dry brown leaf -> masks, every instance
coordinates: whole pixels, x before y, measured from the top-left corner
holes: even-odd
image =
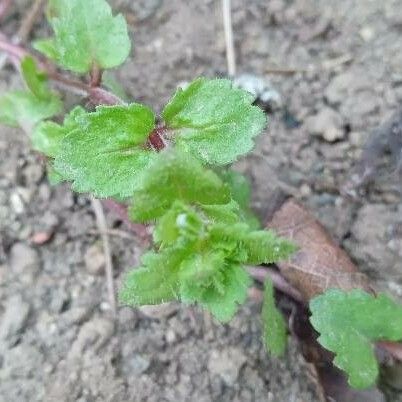
[[[282,275],[301,292],[306,301],[330,288],[339,288],[345,290],[360,288],[373,293],[367,277],[363,273],[359,272],[356,266],[349,257],[333,240],[321,224],[314,218],[310,212],[290,197],[274,214],[267,227],[273,229],[280,235],[293,241],[300,248],[291,259],[277,264]]]

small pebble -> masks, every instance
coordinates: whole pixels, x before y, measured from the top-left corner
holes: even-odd
[[[85,266],[88,272],[92,275],[100,275],[104,272],[105,264],[105,256],[102,247],[98,244],[94,244],[87,249],[84,256]]]

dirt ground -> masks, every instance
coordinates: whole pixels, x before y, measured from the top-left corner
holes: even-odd
[[[37,154],[31,151],[29,139],[19,130],[0,127],[0,402],[71,401],[87,402],[120,401],[222,402],[227,401],[313,402],[319,400],[310,369],[299,354],[297,344],[291,341],[285,358],[277,360],[266,355],[260,341],[259,304],[250,300],[228,325],[219,325],[199,309],[174,304],[155,309],[119,309],[117,323],[111,319],[104,279],[102,248],[88,196],[71,194],[68,185],[50,187]],[[379,288],[402,300],[402,235],[394,234],[395,223],[402,222],[401,185],[391,173],[383,173],[358,203],[347,200],[339,192],[371,131],[394,111],[402,102],[402,10],[399,0],[340,0],[336,2],[321,0],[234,0],[233,20],[239,73],[252,73],[269,80],[282,97],[282,108],[271,114],[269,128],[258,141],[254,154],[236,165],[254,182],[254,207],[263,217],[267,198],[280,186],[310,208]],[[134,42],[133,57],[116,73],[132,99],[152,105],[159,111],[179,83],[200,76],[224,76],[226,71],[225,50],[219,1],[151,0],[136,1],[116,0],[113,5],[127,16]],[[119,230],[112,238],[115,273],[117,284],[129,267],[136,265],[143,250],[139,241],[121,233],[127,230],[112,214],[108,214],[109,226]],[[10,68],[0,72],[0,91],[16,85],[17,77]],[[19,8],[10,17],[5,30],[12,32],[20,15],[30,1],[17,1]],[[41,246],[34,246],[30,239],[37,232],[54,232],[51,241]],[[268,74],[270,68],[295,68],[295,74]],[[402,400],[397,392],[388,397],[391,402]],[[39,36],[44,33],[43,23],[33,34]]]

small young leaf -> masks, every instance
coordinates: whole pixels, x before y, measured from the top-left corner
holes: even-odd
[[[211,222],[217,223],[221,223],[230,224],[238,223],[239,221],[240,208],[236,202],[233,200],[226,204],[210,205],[199,205],[200,208]]]
[[[113,16],[110,6],[105,0],[52,0],[48,12],[49,21],[54,31],[54,38],[39,41],[35,43],[35,48],[43,53],[48,57],[55,60],[60,66],[77,73],[88,73],[94,65],[104,69],[113,68],[123,63],[129,55],[131,46],[126,23],[122,15]]]
[[[65,179],[73,181],[73,189],[79,192],[91,192],[98,197],[116,197],[121,199],[130,197],[138,184],[140,173],[157,154],[145,148],[144,143],[154,127],[154,116],[151,110],[143,105],[132,104],[127,106],[106,106],[98,107],[96,112],[81,115],[76,118],[78,126],[64,137],[60,151],[55,160],[55,168]]]
[[[15,91],[9,92],[0,97],[0,123],[15,127],[19,126],[27,132],[31,132],[34,126],[42,120],[53,116],[59,113],[62,109],[62,105],[59,98],[53,94],[49,97],[45,99],[40,99],[30,92],[17,90]]]
[[[286,331],[286,326],[285,321],[282,315],[275,306],[275,302],[273,285],[270,279],[266,279],[264,286],[265,286],[264,293],[264,297],[262,309],[263,337],[263,341],[267,351],[277,357],[282,356],[286,349],[287,340]]]
[[[236,256],[237,261],[250,264],[272,263],[289,257],[297,248],[292,243],[285,239],[277,236],[274,232],[266,230],[257,231],[251,230],[247,224],[241,223],[232,225],[218,224],[212,226],[210,230],[211,242],[216,247],[221,247],[227,250],[232,249]]]
[[[378,340],[386,340],[395,341],[402,340],[402,306],[398,305],[386,295],[380,294],[376,297],[358,289],[348,292],[337,289],[331,289],[325,293],[312,299],[310,303],[310,309],[312,313],[310,320],[313,326],[320,334],[318,340],[322,346],[336,354],[334,361],[335,365],[346,372],[349,376],[349,382],[352,387],[359,388],[365,388],[374,384],[378,375],[378,364],[374,352],[374,342]]]
[[[238,204],[240,208],[238,214],[242,219],[245,222],[253,229],[260,229],[261,225],[259,220],[250,208],[251,192],[251,188],[250,184],[248,180],[245,176],[240,173],[230,169],[226,169],[220,172],[220,176],[224,182],[228,184],[230,188],[232,197]]]
[[[170,248],[157,253],[153,252],[146,253],[142,258],[142,267],[136,268],[129,272],[124,281],[123,286],[119,293],[119,299],[122,304],[133,306],[164,303],[178,298],[179,282],[179,268],[183,259],[188,256],[188,252],[184,249]]]
[[[238,203],[240,207],[244,208],[248,208],[249,206],[251,194],[251,188],[250,184],[248,180],[245,176],[238,172],[231,169],[224,169],[219,174],[223,181],[228,184],[231,190],[231,194],[233,199]]]
[[[257,107],[252,105],[252,98],[249,93],[233,87],[231,81],[223,79],[217,79],[209,80],[202,77],[192,82],[185,90],[178,90],[162,112],[162,116],[168,128],[174,132],[173,138],[178,148],[191,153],[204,162],[210,164],[224,165],[235,161],[237,157],[250,151],[254,145],[253,140],[264,128],[266,121],[263,111]]]
[[[167,245],[180,244],[184,245],[199,240],[204,229],[202,220],[194,210],[179,201],[176,201],[170,210],[165,213],[158,221],[153,234],[154,241],[162,245],[162,247]]]
[[[159,217],[165,213],[172,205],[175,200],[180,200],[190,204],[194,203],[205,204],[222,204],[227,203],[230,199],[229,189],[219,178],[215,173],[205,168],[196,160],[190,156],[168,150],[159,154],[152,165],[145,171],[140,184],[133,196],[133,205],[130,210],[130,217],[134,220],[145,221]]]
[[[42,71],[38,70],[35,62],[33,58],[28,56],[22,60],[21,65],[22,74],[25,82],[29,89],[37,98],[42,99],[47,99],[51,96],[51,92],[47,84],[47,78],[46,74]]]
[[[184,302],[189,303],[197,302],[213,314],[216,319],[222,322],[226,322],[230,320],[237,310],[239,305],[244,303],[247,297],[247,290],[250,285],[251,280],[247,272],[239,265],[226,261],[222,252],[219,253],[215,252],[195,256],[184,263],[180,291],[181,298]],[[186,280],[183,280],[183,275],[186,275]]]

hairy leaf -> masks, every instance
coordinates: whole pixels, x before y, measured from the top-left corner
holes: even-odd
[[[397,341],[402,339],[402,307],[382,293],[376,297],[358,289],[347,292],[337,289],[331,289],[325,293],[310,300],[310,309],[312,313],[310,320],[315,329],[321,334],[318,340],[322,346],[336,354],[334,361],[335,365],[348,373],[350,385],[356,388],[365,388],[374,384],[378,375],[378,366],[375,355],[373,343],[378,340],[384,340]]]
[[[277,236],[274,232],[265,230],[257,231],[251,230],[247,224],[241,223],[233,225],[216,224],[210,229],[211,241],[216,247],[221,247],[227,250],[232,250],[235,254],[237,261],[250,264],[272,263],[289,257],[296,249],[294,245],[287,240]]]
[[[211,222],[219,223],[232,224],[239,222],[240,209],[237,203],[233,200],[226,204],[210,205],[200,205],[200,208],[207,217]]]
[[[27,132],[31,132],[32,128],[41,121],[57,114],[61,111],[62,105],[59,98],[55,95],[52,95],[45,99],[41,99],[37,97],[32,93],[27,91],[18,90],[16,91],[9,92],[0,97],[0,123],[15,127],[19,126]]]
[[[232,197],[242,208],[248,208],[249,206],[251,194],[251,188],[250,184],[248,180],[245,176],[238,172],[231,169],[226,169],[226,168],[220,172],[220,176],[224,182],[228,184],[230,188]]]
[[[238,172],[230,169],[225,169],[220,173],[220,177],[222,178],[224,182],[228,184],[230,188],[232,197],[238,204],[240,208],[238,213],[242,220],[246,222],[251,228],[256,229],[260,229],[261,225],[259,220],[250,208],[251,192],[251,188],[250,184],[248,180],[245,176]]]
[[[197,255],[185,262],[184,268],[187,279],[181,281],[180,295],[183,301],[188,303],[197,302],[213,314],[216,319],[222,322],[226,322],[230,320],[238,309],[238,305],[242,304],[246,300],[248,287],[250,286],[251,280],[247,272],[239,265],[226,261],[222,252]]]
[[[215,173],[205,168],[196,160],[188,155],[175,152],[167,151],[159,154],[152,165],[145,171],[140,184],[136,190],[133,197],[133,205],[130,210],[130,215],[133,220],[146,221],[163,215],[172,205],[175,200],[180,200],[190,204],[194,203],[205,204],[222,204],[227,203],[230,199],[229,189],[219,178]]]
[[[79,192],[91,192],[100,197],[111,197],[126,198],[131,196],[139,181],[140,174],[155,156],[155,153],[145,148],[144,144],[154,125],[154,116],[151,110],[143,105],[132,104],[128,106],[106,106],[98,107],[96,112],[81,115],[76,118],[78,128],[72,130],[62,141],[61,151],[55,159],[55,168],[65,179],[73,181],[73,188]]]
[[[266,348],[269,352],[278,357],[283,355],[286,349],[287,340],[286,331],[286,325],[283,317],[279,310],[275,307],[275,302],[273,285],[270,279],[266,279],[265,283],[264,296],[262,311],[263,335],[263,341]]]
[[[188,255],[185,249],[170,248],[159,252],[160,253],[150,252],[146,253],[142,258],[142,266],[134,269],[127,274],[122,288],[119,293],[119,299],[122,304],[134,306],[152,304],[158,304],[173,300],[178,298],[179,284],[179,270],[182,260]]]
[[[193,82],[184,90],[178,90],[161,114],[168,128],[174,131],[173,139],[179,148],[191,153],[206,163],[211,164],[223,165],[235,161],[238,156],[245,154],[252,149],[254,137],[261,133],[266,123],[266,119],[262,110],[251,104],[253,100],[249,93],[233,87],[231,81],[223,79],[213,79],[199,78]]]
[[[105,0],[57,0],[51,1],[48,13],[49,20],[54,32],[54,37],[36,42],[35,47],[48,57],[55,60],[60,66],[77,73],[88,73],[94,65],[104,69],[113,68],[123,63],[129,55],[131,46],[126,23],[122,15],[113,16],[110,6]]]
[[[153,234],[154,240],[157,243],[161,244],[163,246],[168,245],[179,244],[183,245],[188,244],[200,239],[204,230],[200,216],[192,209],[179,201],[176,201],[170,210],[165,213],[158,221]]]
[[[38,125],[33,132],[31,138],[34,149],[50,157],[55,158],[59,152],[62,139],[71,131],[77,128],[76,118],[81,115],[85,114],[85,110],[81,107],[77,106],[65,117],[63,126],[51,121],[44,121],[39,124]]]

